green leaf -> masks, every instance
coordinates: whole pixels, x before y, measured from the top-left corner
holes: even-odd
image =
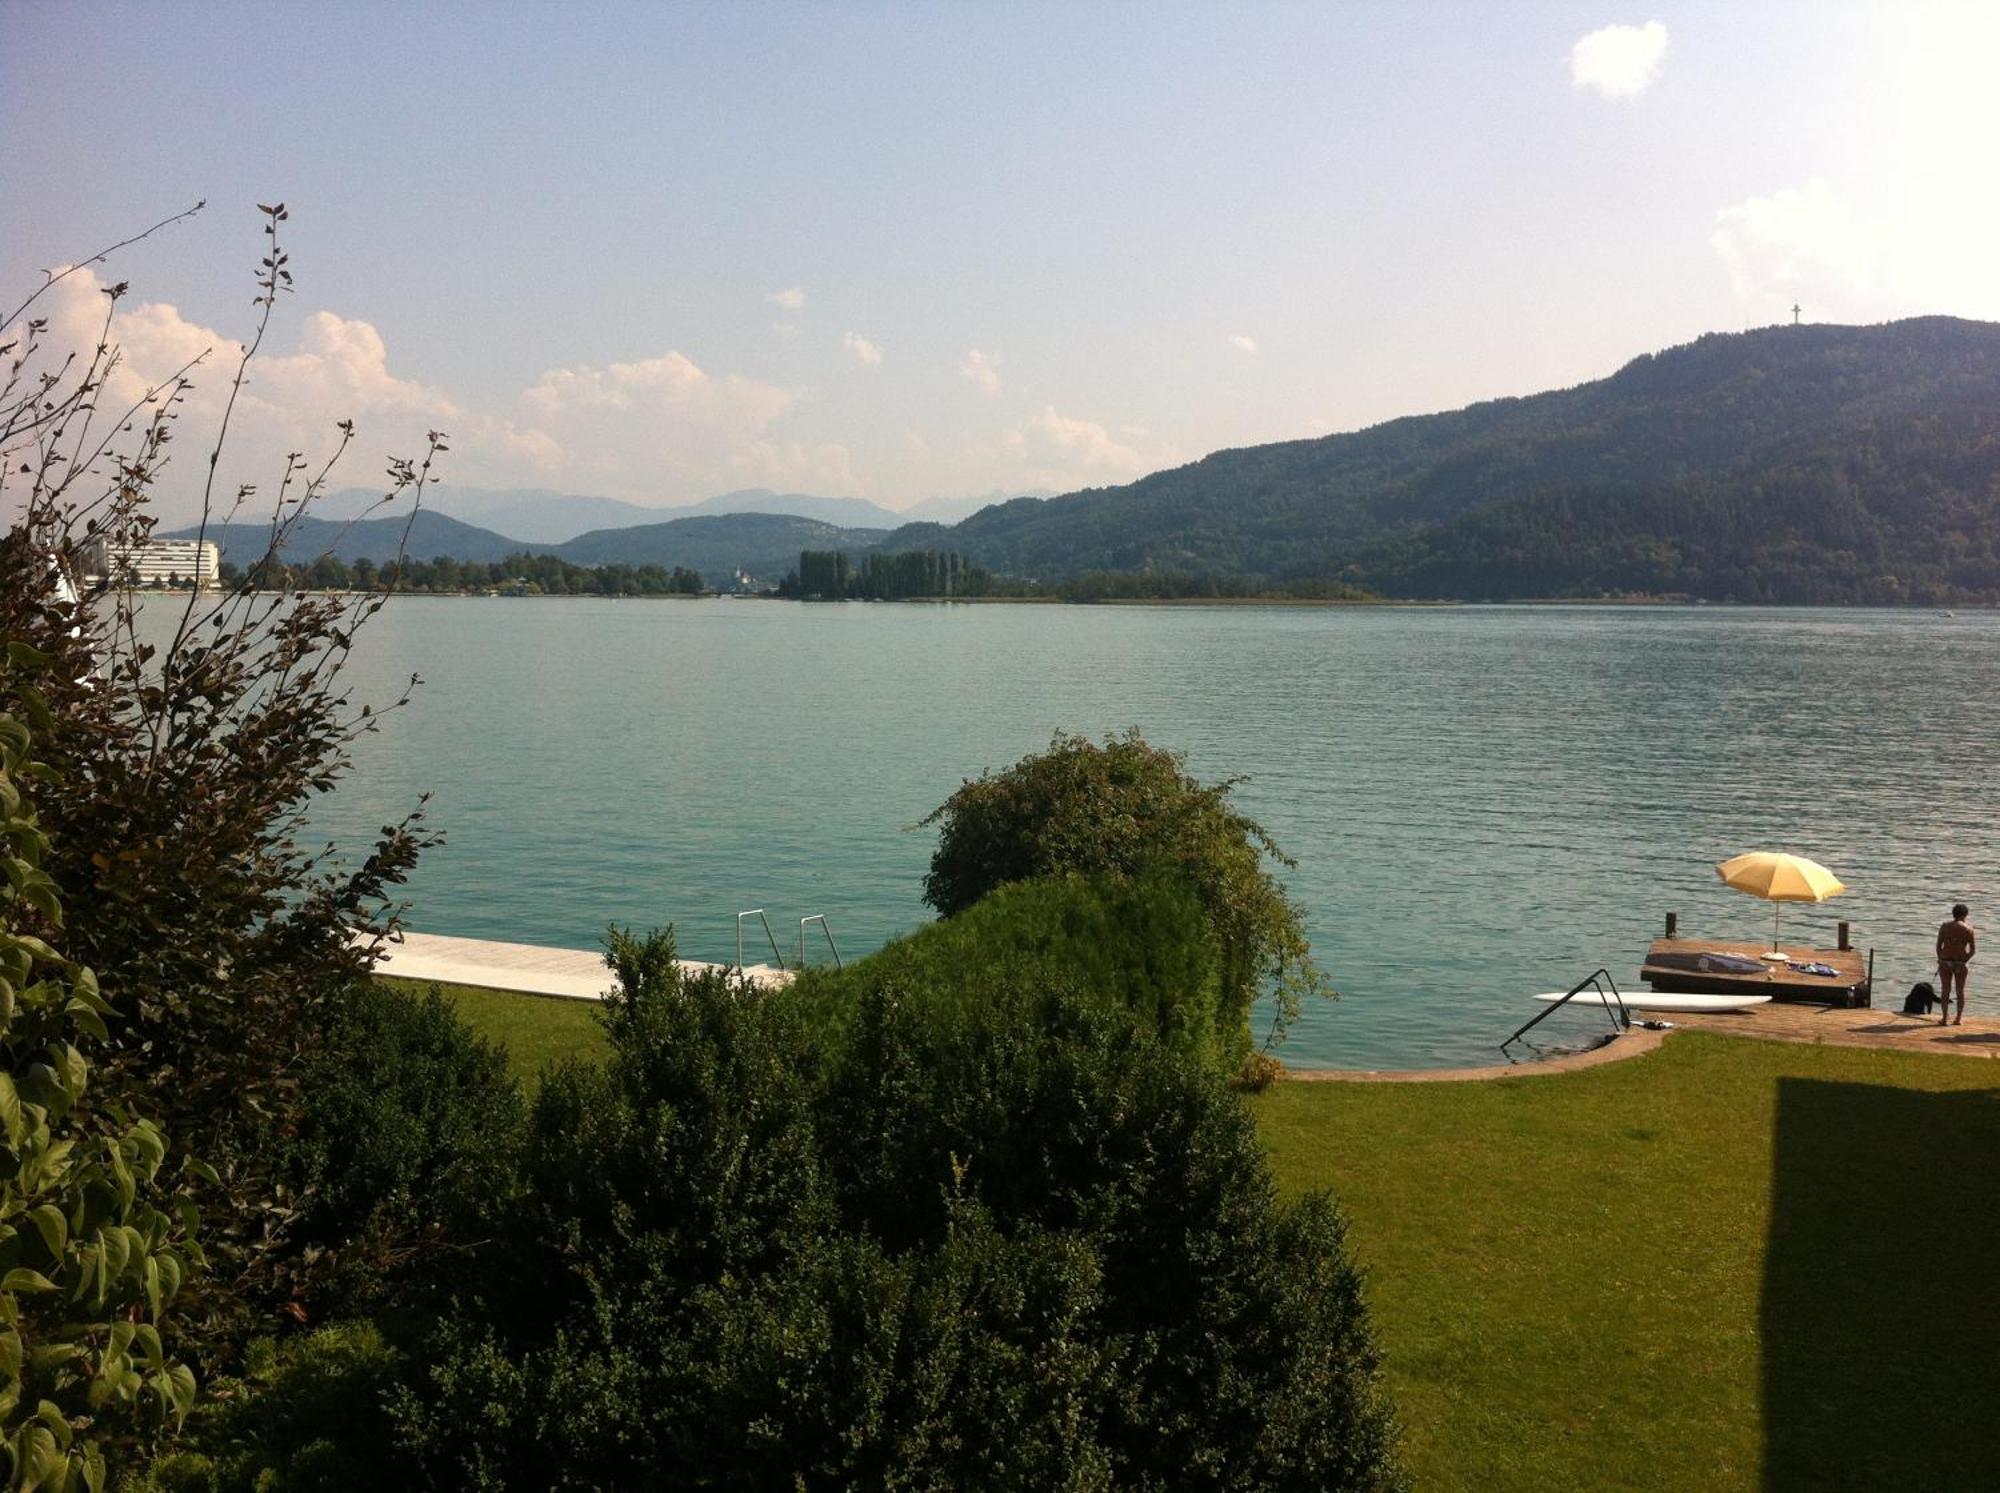
[[[39,1272],[30,1269],[17,1267],[0,1278],[0,1292],[52,1292],[58,1289],[57,1285]]]
[[[50,1256],[58,1262],[63,1260],[68,1239],[68,1223],[63,1213],[55,1205],[44,1203],[30,1210],[27,1216],[39,1232]]]
[[[26,1123],[21,1099],[12,1077],[5,1074],[0,1074],[0,1132],[4,1132],[9,1148],[19,1151]],[[6,993],[11,997],[11,987]]]
[[[88,1085],[89,1066],[79,1051],[72,1044],[62,1043],[57,1054],[60,1065],[60,1079],[65,1094],[72,1105],[81,1099]]]
[[[61,965],[65,965],[69,962],[44,941],[34,936],[14,934],[10,936],[10,940],[14,945],[36,958]]]
[[[64,1013],[78,1029],[100,1041],[109,1041],[109,1030],[101,1015],[88,1004],[73,998],[64,1005]]]
[[[51,1485],[64,1469],[65,1459],[53,1433],[44,1425],[35,1422],[20,1433],[17,1443],[19,1461],[15,1476],[15,1488],[25,1490],[32,1490]]]
[[[184,1418],[193,1405],[197,1387],[196,1379],[191,1369],[186,1364],[176,1363],[167,1372],[171,1387],[177,1422]]]
[[[30,668],[46,666],[53,661],[53,656],[22,641],[15,640],[7,642],[7,652],[9,663],[15,667]]]
[[[49,922],[60,925],[62,919],[60,900],[52,884],[39,880],[28,882],[19,889],[20,899],[35,909]]]
[[[67,1420],[57,1405],[45,1399],[38,1402],[36,1418],[49,1427],[61,1450],[67,1451],[73,1439],[73,1432]]]
[[[101,1230],[99,1235],[100,1257],[105,1263],[106,1275],[112,1280],[122,1276],[130,1260],[131,1248],[126,1230],[121,1226],[112,1226]]]
[[[128,1134],[127,1141],[138,1155],[144,1173],[149,1180],[164,1159],[166,1152],[166,1145],[157,1128],[150,1120],[140,1120]]]

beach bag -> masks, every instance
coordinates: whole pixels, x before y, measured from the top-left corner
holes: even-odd
[[[1902,1008],[1903,1014],[1920,1015],[1928,1014],[1938,1001],[1937,992],[1929,981],[1921,981],[1913,986]]]

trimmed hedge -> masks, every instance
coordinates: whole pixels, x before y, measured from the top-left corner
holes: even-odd
[[[865,1001],[891,991],[936,1011],[941,1019],[1020,998],[1024,993],[1059,987],[1127,1010],[1168,1049],[1233,1074],[1250,1051],[1246,1009],[1223,985],[1221,955],[1198,900],[1184,882],[1168,872],[1136,877],[1062,875],[1004,885],[954,917],[929,924],[839,972],[822,966],[803,973],[795,987],[815,1019],[837,1029],[851,1021]]]

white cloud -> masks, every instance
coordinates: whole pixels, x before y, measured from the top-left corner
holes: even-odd
[[[1824,180],[1814,179],[1802,188],[1787,188],[1726,207],[1718,213],[1710,241],[1728,269],[1737,295],[1749,298],[1774,296],[1808,298],[1843,306],[1878,289],[1883,279],[1887,241],[1884,230],[1863,220]]]
[[[868,366],[878,366],[882,361],[882,349],[875,343],[853,331],[848,331],[843,338],[843,346],[861,363]]]
[[[791,339],[800,335],[800,329],[796,324],[785,322],[772,322],[769,329],[773,334],[783,338]]]
[[[1118,440],[1100,423],[1059,413],[1052,405],[1007,430],[996,446],[973,453],[990,469],[1012,468],[1012,486],[1061,490],[1126,481],[1156,466],[1134,448]],[[1007,474],[996,470],[996,478]]]
[[[652,358],[597,367],[582,365],[549,370],[521,395],[513,424],[541,432],[559,444],[565,454],[555,474],[573,481],[587,480],[622,491],[697,492],[728,486],[744,470],[776,469],[786,463],[747,454],[770,446],[765,432],[797,403],[794,391],[736,375],[711,375],[677,350]]]
[[[340,444],[335,422],[352,419],[358,433],[335,483],[373,483],[382,475],[388,454],[421,455],[428,429],[465,430],[470,417],[442,391],[392,372],[384,339],[372,324],[322,310],[305,318],[294,352],[265,351],[251,366],[216,474],[215,493],[226,504],[242,484],[255,484],[266,499],[274,497],[291,452],[300,452],[315,470]],[[241,350],[239,340],[188,319],[172,304],[149,301],[117,311],[109,327],[109,342],[118,349],[118,362],[105,381],[98,407],[121,413],[198,358],[155,493],[155,511],[166,524],[185,522],[196,515],[207,463]],[[104,334],[104,283],[91,269],[81,269],[52,289],[38,307],[50,321],[39,360],[53,369],[72,348],[86,356]]]
[[[442,476],[465,485],[515,486],[525,477],[627,496],[694,496],[752,483],[854,491],[853,462],[843,445],[792,440],[781,426],[798,405],[799,392],[747,377],[709,372],[678,351],[626,362],[556,366],[499,409],[469,409],[437,388],[400,374],[381,330],[370,323],[321,310],[304,317],[293,348],[281,352],[284,306],[265,351],[252,364],[218,475],[217,492],[226,499],[243,483],[255,483],[264,502],[273,497],[290,451],[302,452],[315,466],[336,448],[336,421],[353,419],[358,434],[332,485],[375,485],[391,455],[421,455],[428,429],[448,432],[452,451],[442,461]],[[122,360],[107,382],[102,408],[124,408],[201,354],[156,496],[155,511],[171,526],[194,516],[211,442],[240,350],[235,340],[187,319],[172,305],[154,301],[118,313],[110,331]],[[97,345],[105,307],[100,280],[84,269],[43,297],[51,322],[43,358]]]
[[[1228,337],[1227,341],[1230,346],[1246,354],[1256,354],[1259,349],[1255,339],[1245,334],[1235,334]]]
[[[1571,49],[1569,60],[1573,87],[1593,89],[1607,98],[1631,98],[1643,93],[1657,78],[1668,48],[1668,29],[1656,20],[1642,25],[1609,25],[1583,36]]]
[[[981,391],[989,395],[997,394],[1003,385],[998,372],[999,359],[974,347],[966,352],[959,363],[959,374]]]
[[[802,288],[796,286],[771,293],[766,297],[767,302],[787,311],[798,311],[805,305],[806,297]]]

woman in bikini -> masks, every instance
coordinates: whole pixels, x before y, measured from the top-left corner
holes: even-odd
[[[1964,903],[1953,905],[1951,919],[1939,927],[1936,946],[1941,992],[1939,1025],[1943,1025],[1951,1015],[1951,997],[1955,983],[1958,997],[1957,1019],[1951,1024],[1962,1024],[1965,1005],[1965,986],[1969,963],[1977,949],[1974,930],[1967,921],[1969,910]]]

